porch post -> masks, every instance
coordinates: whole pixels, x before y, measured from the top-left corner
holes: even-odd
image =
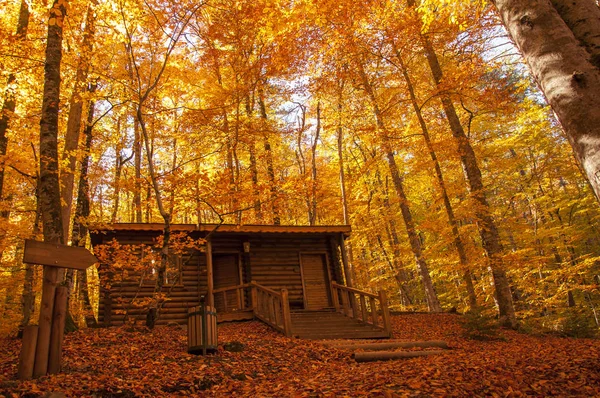
[[[340,232],[339,238],[339,242],[342,260],[345,278],[346,282],[346,286],[350,287],[354,287],[352,272],[348,259],[348,257],[344,241],[345,239],[344,234]]]
[[[209,237],[206,244],[206,254],[207,276],[207,295],[206,302],[209,307],[214,307],[214,297],[213,290],[214,284],[213,271],[212,248],[212,243]]]

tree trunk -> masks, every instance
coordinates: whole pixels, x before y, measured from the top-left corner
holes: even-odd
[[[400,53],[394,46],[394,48],[399,64],[399,66],[405,80],[412,104],[416,115],[428,150],[433,163],[437,182],[444,204],[449,223],[451,227],[454,243],[459,259],[468,299],[469,307],[473,308],[477,307],[477,300],[472,280],[470,266],[467,257],[465,248],[458,228],[458,224],[447,191],[442,170],[430,137],[428,128],[421,111],[412,82]]]
[[[94,5],[90,4],[87,9],[86,22],[83,34],[82,45],[79,61],[77,68],[73,89],[69,103],[70,103],[65,139],[64,147],[61,158],[62,162],[66,162],[67,166],[60,173],[61,190],[62,220],[64,231],[64,236],[67,237],[71,220],[71,216],[74,186],[74,177],[77,158],[76,154],[79,144],[79,138],[81,130],[81,122],[83,110],[83,104],[81,95],[87,88],[86,80],[87,80],[89,68],[89,62],[93,49],[93,40],[95,32],[95,14]]]
[[[66,13],[66,1],[55,0],[49,14],[48,29],[45,59],[42,111],[40,123],[40,162],[39,197],[42,220],[44,241],[50,243],[64,243],[61,212],[60,191],[58,172],[58,128],[60,93],[60,68],[62,57],[62,49],[63,25]],[[39,327],[34,376],[38,377],[46,374],[48,367],[48,358],[54,301],[54,295],[59,277],[59,267],[45,267],[41,306],[39,318]]]
[[[262,91],[259,94],[258,100],[262,121],[263,119],[264,148],[267,166],[267,173],[270,185],[270,199],[272,212],[273,222],[274,225],[280,225],[281,221],[279,212],[278,199],[278,188],[275,180],[275,176],[273,158],[269,136],[266,107],[264,101]]]
[[[6,135],[9,125],[9,121],[16,108],[15,90],[12,86],[16,84],[16,77],[11,73],[8,77],[4,101],[2,105],[0,116],[0,158],[4,158],[6,154],[8,145],[8,140]],[[30,14],[28,4],[25,0],[22,0],[20,6],[19,18],[17,23],[16,34],[18,39],[23,40],[26,38]],[[0,201],[4,200],[4,194],[3,187],[5,166],[3,160],[0,164]]]
[[[317,121],[315,135],[313,143],[311,149],[311,164],[312,168],[311,177],[311,197],[309,214],[310,216],[309,225],[316,225],[317,201],[317,172],[316,151],[321,129],[321,111],[320,102],[317,102]]]
[[[253,199],[254,203],[254,212],[256,220],[261,225],[264,221],[264,217],[262,212],[262,208],[260,190],[258,184],[259,180],[254,135],[251,120],[252,122],[253,112],[249,98],[246,98],[246,113],[249,120],[249,137],[250,141],[248,145],[252,185],[254,197]]]
[[[141,139],[139,129],[139,123],[136,116],[134,119],[134,136],[133,149],[134,161],[135,177],[133,195],[133,200],[135,215],[135,223],[142,223],[142,213],[141,190],[142,190],[141,183],[142,180],[141,175]]]
[[[529,66],[530,70],[560,122],[598,200],[600,200],[600,95],[600,61],[598,44],[600,24],[597,7],[592,0],[571,1],[561,0],[542,0],[533,2],[522,0],[496,0],[494,3],[507,30]]]
[[[72,246],[84,246],[88,230],[88,219],[90,212],[88,172],[92,139],[93,121],[95,106],[94,101],[90,101],[88,110],[87,121],[84,131],[85,146],[84,144],[85,155],[81,161],[78,188],[76,209],[73,223],[72,242]],[[86,324],[90,326],[96,323],[90,299],[87,280],[87,270],[79,270],[77,275],[78,279],[78,296],[82,298]],[[91,86],[89,92],[95,92],[95,86]]]
[[[401,212],[406,228],[410,245],[414,255],[418,271],[425,291],[428,307],[430,312],[441,312],[442,310],[430,276],[427,263],[422,252],[421,242],[415,227],[410,209],[409,202],[404,191],[403,180],[396,163],[393,152],[389,143],[389,133],[386,127],[373,89],[367,77],[362,65],[358,65],[359,69],[359,73],[365,90],[371,102],[375,116],[378,130],[380,135],[382,135],[382,148],[387,159],[389,170],[394,186],[397,195],[399,199]]]
[[[493,278],[495,290],[495,298],[498,305],[500,324],[514,328],[517,326],[511,290],[502,259],[503,249],[497,227],[492,217],[490,207],[487,200],[481,173],[474,151],[461,123],[451,99],[448,95],[441,93],[440,98],[453,136],[457,144],[460,158],[472,198],[476,201],[475,211],[483,247],[488,256],[488,264]],[[433,46],[426,35],[421,35],[421,42],[436,86],[441,87],[443,77],[443,73]],[[406,0],[409,6],[415,7],[415,0]]]

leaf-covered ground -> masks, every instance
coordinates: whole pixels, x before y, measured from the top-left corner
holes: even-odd
[[[325,346],[318,342],[284,338],[259,322],[221,324],[219,328],[219,343],[238,341],[244,344],[243,352],[229,352],[220,347],[217,355],[206,357],[187,354],[187,336],[180,326],[159,327],[152,331],[129,331],[124,328],[94,329],[83,330],[66,336],[64,347],[64,370],[61,374],[21,383],[15,378],[20,343],[13,339],[0,340],[0,396],[40,397],[49,392],[59,392],[69,396],[123,397],[146,396],[228,396],[303,397],[332,396],[439,397],[495,396],[502,397],[537,396],[600,396],[600,340],[529,336],[510,331],[502,331],[505,340],[481,342],[463,339],[458,315],[429,315],[417,314],[393,316],[394,338],[405,340],[446,340],[452,349],[440,355],[385,362],[356,363],[348,352]]]

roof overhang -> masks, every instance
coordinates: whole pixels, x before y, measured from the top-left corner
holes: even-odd
[[[273,225],[245,225],[223,224],[171,224],[171,232],[197,232],[217,234],[331,234],[343,234],[347,237],[351,231],[351,226],[347,225],[337,225],[333,226],[329,225],[309,226]],[[117,223],[113,224],[97,224],[90,226],[90,233],[95,234],[114,232],[140,231],[155,232],[160,232],[164,230],[164,224],[160,223]]]

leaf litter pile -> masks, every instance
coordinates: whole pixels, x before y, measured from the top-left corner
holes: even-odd
[[[393,316],[394,339],[408,341],[445,340],[451,348],[442,354],[385,362],[356,363],[349,352],[313,341],[286,338],[258,322],[229,323],[219,324],[219,349],[217,354],[204,357],[187,354],[187,333],[179,326],[158,327],[154,330],[118,328],[88,329],[66,335],[64,345],[64,366],[63,373],[21,383],[16,378],[20,341],[13,339],[0,340],[0,396],[44,397],[49,391],[69,396],[122,397],[149,396],[255,396],[292,397],[345,396],[424,397],[433,396],[487,396],[508,397],[531,396],[600,396],[600,340],[535,337],[511,331],[502,331],[503,339],[494,341],[477,341],[464,339],[459,315],[447,314],[439,315],[415,314]]]

